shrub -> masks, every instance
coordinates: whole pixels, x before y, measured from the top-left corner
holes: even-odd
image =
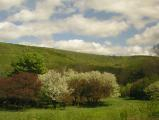
[[[130,91],[132,84],[129,83],[124,86],[119,87],[122,88],[120,89],[121,97],[130,97]]]
[[[100,99],[103,98],[110,96],[114,96],[113,97],[121,95],[119,93],[119,87],[116,81],[116,79],[114,75],[109,73],[102,73],[95,71],[83,73],[79,73],[72,70],[66,71],[62,74],[57,72],[53,70],[52,70],[47,73],[43,75],[39,75],[39,77],[43,84],[42,86],[41,93],[45,96],[46,96],[53,101],[60,102],[62,101],[66,103],[75,103],[73,104],[82,103],[95,103],[99,102]]]
[[[21,57],[19,57],[18,61],[14,63],[12,63],[12,66],[14,70],[13,73],[23,72],[27,72],[39,74],[42,74],[46,72],[46,68],[43,57],[40,55],[36,53],[27,53],[25,54]]]
[[[144,80],[140,80],[132,84],[131,88],[130,89],[130,97],[137,99],[146,99],[147,97],[146,93],[144,91],[146,84],[145,86],[145,81]]]
[[[153,83],[148,86],[145,90],[146,94],[150,97],[148,98],[154,100],[159,100],[159,81],[157,81]]]
[[[110,96],[119,96],[119,87],[117,83],[116,84],[116,79],[114,75],[109,73],[102,73],[95,71],[91,71],[93,72],[79,73],[71,72],[71,73],[69,76],[67,72],[68,78],[68,82],[70,89],[72,89],[73,90],[71,96],[72,94],[73,102],[77,104],[78,103],[95,103],[99,102],[100,99],[103,98]]]
[[[28,104],[28,102],[34,101],[36,100],[38,96],[38,92],[40,91],[41,83],[38,79],[37,75],[30,73],[19,73],[9,78],[5,78],[0,80],[0,95],[1,99],[3,99],[9,103],[6,104],[12,104],[21,105]],[[3,100],[2,102],[4,102]]]
[[[51,70],[47,73],[42,75],[39,75],[39,77],[43,84],[42,87],[41,91],[42,93],[43,94],[49,98],[53,101],[63,101],[63,95],[64,97],[67,93],[68,95],[70,91],[69,91],[67,83],[65,77],[63,76],[59,73],[53,70]]]
[[[130,97],[132,97],[136,99],[148,99],[149,96],[146,94],[145,89],[147,87],[152,83],[158,80],[158,75],[152,75],[154,76],[146,77],[137,81],[133,83],[130,89]]]

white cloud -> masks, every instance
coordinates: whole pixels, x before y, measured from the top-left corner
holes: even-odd
[[[132,39],[131,37],[128,41],[128,44],[133,45],[153,45],[157,43],[159,43],[159,22],[158,24],[152,27],[148,28],[141,34],[136,34]]]
[[[36,44],[28,42],[22,42],[18,44],[21,44],[34,46],[47,47],[61,49],[66,50],[79,52],[88,53],[104,55],[129,55],[155,55],[149,50],[151,49],[147,47],[133,46],[126,46],[128,47],[121,46],[117,46],[107,45],[107,43],[88,42],[87,42],[83,40],[75,39],[73,40],[68,40],[54,41],[52,40],[42,41],[37,44],[36,42]]]
[[[15,25],[11,23],[7,22],[3,22],[1,23],[0,24],[0,40],[8,40],[15,39],[20,36],[18,35],[19,33],[14,32],[18,30],[16,29],[21,29],[19,28]]]
[[[26,22],[34,20],[39,20],[37,21],[44,20],[48,20],[52,15],[55,11],[55,9],[56,7],[61,5],[62,3],[62,1],[60,0],[38,0],[36,6],[35,10],[31,10],[33,11],[27,9],[23,9],[18,13],[17,13],[14,15],[9,17],[8,20],[11,21],[21,21]]]
[[[0,0],[0,10],[6,10],[12,7],[21,5],[24,1],[25,0]]]
[[[21,21],[25,22],[33,20],[37,17],[36,16],[32,11],[25,9],[21,10],[18,14],[17,12],[15,15],[9,17],[8,20],[11,21]]]
[[[159,14],[158,16],[159,6],[159,1],[157,0],[99,0],[78,0],[80,1],[75,1],[75,6],[79,8],[79,9],[84,11],[86,9],[93,9],[97,11],[101,11],[117,13],[121,14],[125,18],[132,24],[136,27],[139,28],[143,27],[148,23],[153,21],[154,20],[159,20]],[[144,19],[146,17],[149,19]]]
[[[62,21],[61,20],[61,25],[62,25],[64,30],[72,32],[77,34],[84,35],[91,35],[103,37],[117,36],[118,35],[122,32],[126,30],[128,27],[127,23],[123,21],[111,20],[100,21],[96,19],[94,19],[86,18],[81,15],[75,15],[73,16],[72,16]]]
[[[19,38],[25,36],[33,36],[41,38],[45,36],[49,37],[54,33],[56,33],[60,31],[60,30],[57,26],[52,24],[53,23],[47,22],[41,22],[29,23],[25,23],[21,25],[17,25],[9,22],[0,22],[0,40],[11,40]]]
[[[117,21],[114,20],[100,21],[96,19],[93,19],[85,18],[81,15],[75,15],[73,16],[72,16],[63,20],[57,21],[45,21],[27,22],[22,23],[24,24],[18,25],[14,24],[11,22],[1,22],[0,33],[0,40],[14,39],[24,36],[30,36],[41,37],[45,36],[49,37],[56,33],[67,32],[71,32],[76,34],[85,35],[92,36],[90,35],[101,37],[106,37],[115,36],[126,30],[128,27],[128,25],[124,22]],[[26,15],[25,18],[27,19],[31,19],[29,18],[31,17]]]

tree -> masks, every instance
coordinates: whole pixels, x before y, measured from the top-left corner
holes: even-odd
[[[52,101],[56,101],[57,102],[63,101],[63,95],[64,97],[67,93],[68,95],[70,91],[69,91],[67,83],[65,77],[64,77],[59,73],[53,70],[51,70],[45,74],[41,75],[39,75],[39,78],[42,82],[43,83],[42,88],[41,90],[43,94],[50,98]]]
[[[146,88],[145,89],[146,94],[150,97],[148,98],[154,100],[159,100],[159,81],[157,81],[151,84]]]
[[[130,97],[137,99],[146,99],[147,97],[146,92],[145,94],[144,89],[146,85],[145,80],[141,79],[142,80],[139,80],[133,83],[130,89]]]
[[[131,83],[127,83],[127,84],[120,87],[121,89],[120,88],[121,96],[122,97],[130,97],[130,91],[132,84]]]
[[[159,76],[154,74],[154,75],[140,79],[133,83],[132,84],[130,90],[130,97],[137,99],[149,99],[148,93],[147,95],[145,91],[145,90],[148,86],[156,81],[158,81]]]
[[[27,53],[20,57],[19,57],[18,61],[12,64],[13,69],[14,69],[13,73],[26,72],[34,73],[38,74],[42,74],[46,72],[46,67],[44,62],[44,58],[40,55],[36,53],[30,53],[32,52],[28,53]]]
[[[119,96],[119,87],[116,81],[116,79],[114,75],[109,73],[101,73],[97,71],[93,71],[91,72],[81,73],[77,73],[69,72],[71,73],[69,76],[67,72],[68,78],[68,83],[71,90],[72,88],[72,92],[71,94],[73,99],[73,103],[77,104],[82,103],[82,104],[85,103],[94,104],[98,103],[101,98],[104,98],[110,96]]]
[[[38,97],[39,92],[41,88],[41,81],[38,80],[38,76],[36,74],[30,73],[26,73],[22,72],[14,75],[12,77],[0,79],[0,97],[8,101],[9,103],[7,104],[28,104],[29,101],[36,101]]]
[[[95,103],[99,102],[100,99],[103,98],[110,96],[119,96],[119,86],[116,81],[116,79],[114,75],[109,73],[102,73],[95,71],[83,73],[79,73],[72,70],[66,71],[62,74],[57,72],[53,70],[52,70],[47,73],[43,75],[39,75],[39,77],[43,84],[41,89],[45,96],[49,97],[52,101],[59,102],[61,102],[62,101],[76,104],[81,103]]]

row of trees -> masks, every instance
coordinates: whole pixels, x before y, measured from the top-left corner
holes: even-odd
[[[159,93],[158,80],[159,76],[151,77],[146,77],[140,80],[139,78],[144,76],[143,72],[137,72],[137,76],[138,80],[132,83],[128,83],[120,89],[117,83],[115,75],[106,72],[102,73],[97,71],[85,72],[78,72],[71,70],[61,72],[57,72],[53,70],[47,71],[44,61],[43,57],[38,54],[32,53],[27,53],[20,57],[17,61],[12,64],[13,70],[8,77],[4,78],[0,78],[0,104],[3,105],[15,104],[16,105],[39,105],[44,103],[47,104],[54,103],[74,104],[72,105],[85,104],[97,104],[103,98],[110,96],[120,96],[120,92],[123,97],[127,96],[132,97],[136,99],[150,99],[154,98],[159,97]]]
[[[75,105],[80,104],[96,104],[103,98],[110,96],[119,96],[119,87],[116,81],[116,79],[114,75],[109,73],[101,73],[97,71],[87,72],[83,73],[79,73],[72,70],[67,71],[62,74],[54,71],[55,70],[52,70],[47,73],[39,76],[43,84],[42,88],[42,92],[49,98],[53,101],[58,101],[58,102],[62,101],[66,103],[70,103]]]
[[[155,100],[159,99],[159,77],[158,75],[154,75],[150,77],[147,77],[140,79],[133,83],[129,83],[124,86],[121,87],[121,96],[124,97],[128,97],[136,99],[151,99]]]
[[[0,81],[0,104],[3,105],[14,105],[18,106],[31,105],[31,106],[40,105],[43,101],[42,97],[43,98],[47,99],[47,102],[51,101],[54,105],[57,103],[71,104],[75,105],[84,104],[96,104],[103,98],[110,96],[119,96],[119,87],[117,83],[116,84],[116,79],[114,75],[109,73],[102,73],[95,71],[83,73],[79,73],[72,70],[63,73],[59,73],[53,70],[51,70],[45,74],[37,76],[37,74],[22,72],[18,73],[7,78],[1,78]]]
[[[72,104],[76,105],[79,104],[96,104],[103,98],[110,96],[119,96],[119,87],[116,81],[116,77],[113,74],[109,73],[101,73],[97,71],[88,72],[82,73],[76,72],[72,70],[65,71],[61,73],[56,71],[52,70],[47,71],[44,61],[43,57],[38,54],[32,53],[26,53],[17,60],[16,62],[12,63],[13,70],[9,75],[8,77],[4,78],[0,78],[0,104],[3,105],[13,105],[20,106],[29,105],[33,106],[43,104],[57,103]]]

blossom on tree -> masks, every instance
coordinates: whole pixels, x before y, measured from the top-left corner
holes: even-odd
[[[47,96],[53,100],[57,100],[56,101],[58,100],[64,95],[69,93],[69,91],[67,83],[65,77],[61,77],[63,76],[59,73],[53,70],[51,70],[47,73],[42,75],[39,75],[40,80],[41,80],[43,85],[42,86],[42,92]]]

